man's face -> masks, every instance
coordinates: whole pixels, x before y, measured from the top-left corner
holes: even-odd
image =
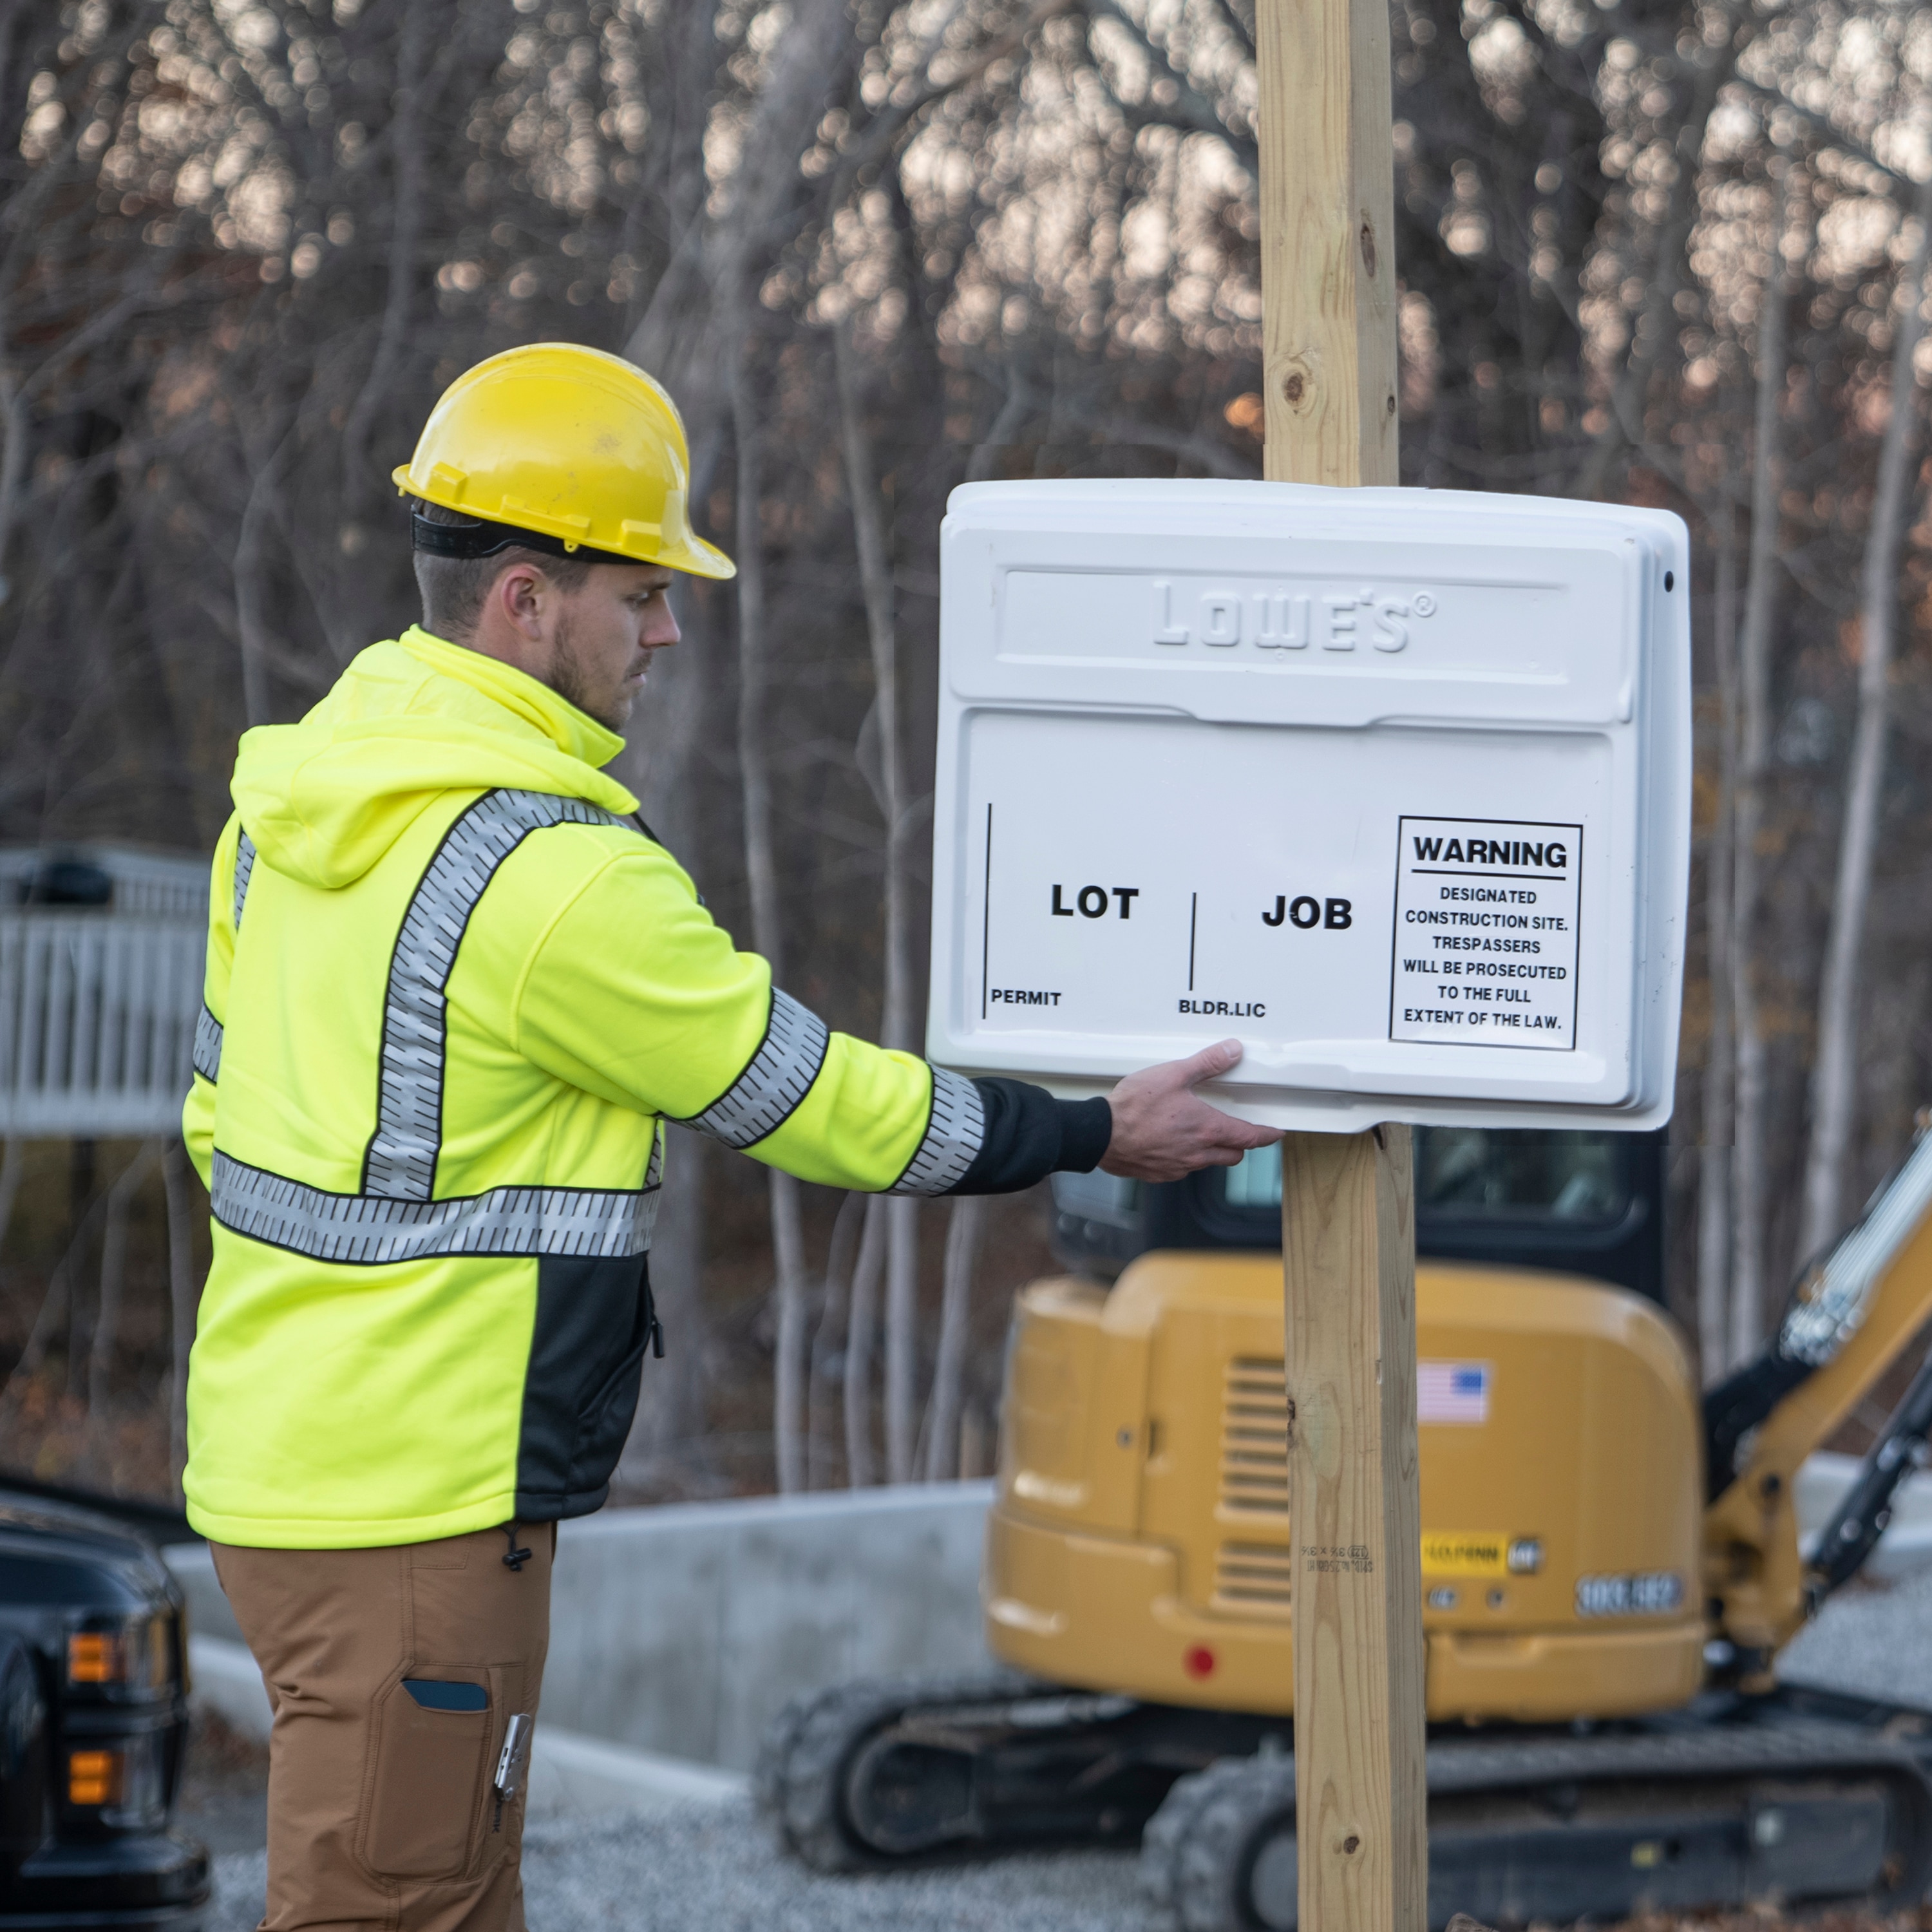
[[[646,676],[652,652],[677,643],[681,635],[667,596],[675,573],[661,566],[597,564],[580,589],[562,596],[551,638],[553,653],[545,682],[584,712],[614,731],[622,731]]]

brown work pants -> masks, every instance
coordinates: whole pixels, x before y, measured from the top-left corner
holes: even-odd
[[[266,1932],[524,1932],[519,1865],[523,1802],[501,1803],[494,1784],[508,1718],[536,1710],[547,1648],[555,1526],[525,1527],[516,1542],[531,1553],[517,1571],[502,1561],[511,1545],[502,1528],[418,1544],[332,1551],[212,1546],[218,1576],[262,1673],[272,1706]],[[479,1687],[482,1692],[423,1690],[424,1682]],[[482,1702],[475,1710],[436,1707]]]

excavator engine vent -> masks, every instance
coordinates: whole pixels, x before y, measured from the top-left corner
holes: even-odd
[[[1281,1359],[1237,1356],[1228,1361],[1224,1384],[1220,1494],[1224,1514],[1236,1514],[1252,1522],[1256,1530],[1287,1530],[1288,1506],[1286,1399],[1284,1366]],[[1223,1541],[1216,1550],[1212,1608],[1238,1616],[1285,1618],[1291,1614],[1292,1550],[1286,1545],[1242,1539]]]
[[[1286,1546],[1225,1542],[1217,1550],[1214,1591],[1210,1606],[1217,1610],[1252,1617],[1287,1618],[1292,1613],[1292,1550]]]
[[[1230,1359],[1226,1372],[1221,1452],[1221,1502],[1228,1510],[1286,1517],[1288,1505],[1286,1398],[1282,1360],[1238,1356]]]

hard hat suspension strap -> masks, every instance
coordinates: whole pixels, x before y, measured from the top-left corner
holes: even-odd
[[[580,544],[573,549],[560,538],[543,532],[476,518],[456,524],[432,520],[418,508],[411,511],[412,548],[430,554],[466,560],[487,560],[512,548],[524,548],[562,558],[635,566],[644,560]]]

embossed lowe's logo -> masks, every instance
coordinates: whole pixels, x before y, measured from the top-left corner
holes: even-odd
[[[1432,617],[1439,605],[1430,591],[1378,592],[1371,585],[1354,585],[1317,591],[1273,587],[1234,588],[1158,578],[1151,580],[1151,642],[1162,646],[1250,647],[1271,652],[1319,650],[1350,652],[1364,646],[1384,653],[1400,652],[1409,645],[1412,620]]]

